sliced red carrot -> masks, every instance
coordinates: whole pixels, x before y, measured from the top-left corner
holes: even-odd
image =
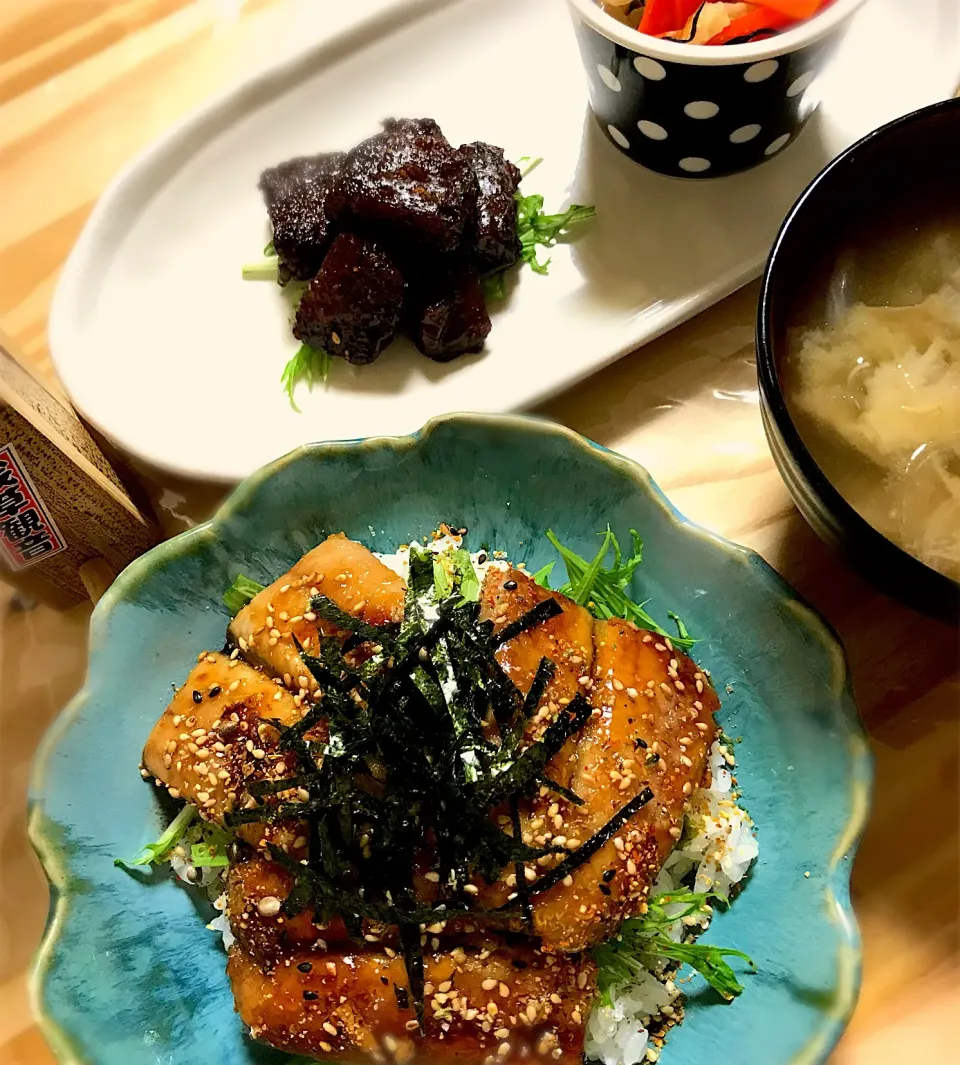
[[[643,33],[656,36],[668,32],[679,31],[702,4],[703,0],[647,0],[638,29]]]
[[[765,30],[776,31],[795,22],[794,18],[765,5],[758,7],[752,12],[734,20],[722,31],[704,43],[708,45],[722,45],[742,37],[749,37],[760,34]]]
[[[764,0],[764,6],[798,21],[810,18],[826,5],[826,0]]]

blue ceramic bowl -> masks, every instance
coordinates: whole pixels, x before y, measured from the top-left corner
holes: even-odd
[[[330,532],[341,530],[377,549],[390,550],[444,520],[469,527],[473,544],[488,541],[535,568],[552,555],[542,533],[548,526],[582,552],[591,551],[607,522],[625,539],[633,526],[644,536],[646,560],[635,591],[664,622],[668,607],[681,613],[700,642],[695,651],[725,694],[722,726],[743,743],[737,748],[744,799],[759,828],[760,856],[741,898],[710,928],[709,937],[751,953],[760,970],[734,1005],[722,1005],[697,978],[690,984],[687,1020],[671,1035],[664,1061],[684,1065],[736,1060],[739,1065],[813,1065],[824,1061],[851,1014],[859,984],[860,948],[849,896],[850,863],[868,808],[872,766],[852,697],[843,652],[833,633],[757,556],[691,525],[674,510],[640,467],[558,426],[527,418],[451,415],[432,422],[416,436],[309,445],[265,468],[242,485],[211,522],[161,545],[128,567],[93,612],[88,683],[50,730],[38,754],[31,783],[30,834],[51,883],[52,909],[33,977],[34,1006],[58,1059],[72,1065],[278,1065],[289,1057],[251,1043],[234,1013],[218,937],[202,927],[213,912],[163,873],[139,881],[112,866],[114,857],[134,855],[163,825],[156,789],[142,782],[136,769],[145,737],[198,650],[220,645],[228,619],[220,595],[239,570],[265,582]]]
[[[666,175],[689,178],[717,177],[754,167],[778,154],[795,139],[820,102],[817,81],[862,0],[837,0],[816,17],[767,40],[721,46],[690,45],[640,34],[603,11],[595,0],[568,0],[588,81],[591,107],[603,131],[622,152],[647,168]]]

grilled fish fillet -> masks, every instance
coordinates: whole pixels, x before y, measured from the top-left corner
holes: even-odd
[[[595,711],[580,734],[567,767],[570,788],[585,802],[581,807],[557,799],[557,818],[543,834],[565,835],[568,848],[586,841],[625,805],[648,786],[654,797],[585,863],[571,873],[570,880],[534,897],[535,927],[547,950],[580,951],[614,934],[622,921],[641,912],[650,887],[680,835],[689,795],[701,784],[715,731],[713,715],[720,704],[706,677],[686,655],[671,649],[659,636],[619,620],[595,622],[595,651],[590,699]]]
[[[402,1063],[415,1059],[481,1064],[492,1054],[500,1062],[530,1060],[579,1065],[582,1058],[585,1024],[595,992],[595,968],[591,959],[545,955],[531,945],[508,946],[492,940],[485,946],[452,947],[425,955],[426,1002],[425,1033],[419,1031],[403,958],[374,950],[348,949],[344,952],[292,951],[269,975],[237,945],[230,950],[228,969],[238,1012],[254,1036],[288,1052],[315,1056],[329,1062],[360,1063],[379,1053]]]
[[[279,766],[291,770],[290,759],[276,749],[277,730],[261,724],[261,718],[272,718],[287,726],[297,721],[304,713],[287,690],[265,675],[241,661],[216,653],[204,653],[151,731],[141,758],[145,769],[166,786],[174,798],[182,798],[197,805],[205,819],[219,822],[245,798],[247,782],[269,774],[280,775]]]
[[[538,894],[537,881],[557,863],[550,860],[525,868],[524,883],[531,894],[532,930],[547,951],[577,953],[613,935],[622,920],[642,912],[649,889],[680,833],[688,797],[701,783],[715,730],[713,714],[720,704],[704,673],[686,656],[672,649],[661,637],[623,621],[596,621],[583,609],[557,593],[546,592],[520,570],[487,574],[482,593],[483,611],[493,618],[496,633],[549,595],[559,601],[565,613],[512,639],[498,653],[499,660],[523,693],[528,690],[539,659],[545,655],[558,665],[547,707],[582,691],[594,708],[591,718],[546,767],[546,776],[571,789],[584,802],[581,807],[546,789],[520,808],[524,842],[537,846],[558,845],[575,851],[648,786],[655,798],[632,816],[611,840],[555,887]],[[492,908],[503,904],[517,887],[517,876],[507,873],[504,880],[480,891],[484,904]]]
[[[332,635],[338,632],[335,626],[311,612],[311,598],[317,594],[324,595],[339,607],[373,625],[402,621],[406,586],[403,579],[383,564],[364,546],[346,538],[343,534],[334,534],[304,556],[285,574],[257,595],[230,623],[229,633],[249,660],[263,666],[292,690],[315,693],[316,685],[305,669],[294,641],[298,640],[307,652],[316,647],[318,635]]]

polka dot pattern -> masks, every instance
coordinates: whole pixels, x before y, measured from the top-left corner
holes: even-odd
[[[705,180],[746,170],[766,162],[790,145],[818,104],[817,79],[835,42],[825,38],[808,44],[800,49],[750,61],[717,59],[722,50],[713,50],[713,63],[677,62],[664,50],[656,57],[643,53],[640,41],[636,51],[615,42],[581,21],[575,27],[587,71],[591,104],[608,145],[604,150],[619,151],[646,168],[675,177]]]
[[[607,129],[610,136],[621,148],[628,149],[630,148],[630,143],[628,139],[617,127],[612,124],[608,124]]]
[[[743,75],[744,80],[751,84],[755,84],[763,82],[772,77],[778,71],[780,64],[776,59],[771,59],[754,64],[747,68]]]
[[[729,134],[729,141],[734,144],[744,144],[756,138],[761,131],[762,127],[759,124],[753,123],[738,128]]]
[[[790,133],[785,133],[769,143],[763,152],[767,156],[772,156],[781,150],[787,143],[790,139]]]
[[[665,67],[657,61],[651,58],[643,56],[637,56],[634,60],[634,66],[638,73],[646,80],[658,82],[664,80],[667,74]]]
[[[719,113],[720,107],[715,103],[710,101],[698,100],[686,104],[683,110],[688,117],[699,120],[706,120],[714,117]]]
[[[597,66],[598,74],[605,85],[612,91],[619,93],[623,89],[619,80],[609,67],[600,62]]]
[[[708,159],[694,156],[689,156],[680,159],[678,166],[684,171],[690,173],[702,173],[710,169],[712,164]]]
[[[804,92],[812,83],[815,77],[814,71],[808,71],[801,75],[792,82],[787,89],[786,94],[788,98],[792,98]]]
[[[637,124],[638,128],[642,134],[652,140],[659,141],[667,139],[668,135],[668,131],[662,126],[657,123],[647,120],[642,119]]]

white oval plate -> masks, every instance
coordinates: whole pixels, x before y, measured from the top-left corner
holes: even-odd
[[[758,275],[781,219],[804,186],[828,161],[864,133],[899,115],[951,94],[960,78],[960,35],[953,0],[873,0],[860,12],[823,84],[824,106],[794,146],[755,171],[711,182],[684,183],[641,170],[607,143],[588,114],[582,68],[564,5],[533,0],[399,0],[366,23],[310,43],[298,54],[222,95],[176,126],[125,169],[100,199],[67,263],[51,310],[50,343],[56,368],[78,409],[114,442],[141,459],[188,476],[234,481],[304,442],[407,432],[447,410],[508,411],[527,407],[667,331]],[[545,161],[524,187],[545,194],[548,211],[572,201],[597,205],[597,215],[573,244],[555,249],[549,277],[524,272],[510,300],[493,312],[494,325],[485,352],[441,367],[399,341],[371,367],[353,368],[336,361],[327,387],[297,393],[302,415],[291,409],[278,378],[297,345],[289,330],[289,308],[276,285],[241,280],[241,264],[259,257],[269,232],[256,181],[261,170],[290,156],[352,146],[388,116],[433,116],[455,144],[480,138],[503,146],[509,157],[543,156]]]

